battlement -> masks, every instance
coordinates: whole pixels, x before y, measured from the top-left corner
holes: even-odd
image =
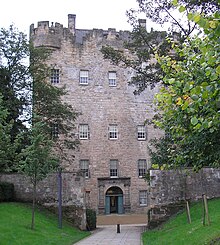
[[[30,37],[34,42],[36,47],[39,46],[43,46],[57,49],[61,48],[61,41],[64,39],[71,39],[75,43],[82,44],[88,39],[92,37],[95,38],[102,38],[110,41],[119,40],[128,40],[130,33],[129,31],[121,31],[117,32],[115,28],[108,28],[108,30],[96,29],[76,29],[76,14],[68,14],[68,28],[64,27],[61,23],[54,22],[44,21],[39,21],[35,29],[34,24],[30,25]]]

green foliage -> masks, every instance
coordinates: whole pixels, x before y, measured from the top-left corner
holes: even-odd
[[[59,229],[57,223],[57,216],[43,209],[42,207],[36,210],[36,229],[31,231],[30,227],[29,222],[31,214],[31,210],[30,206],[26,204],[16,203],[0,203],[0,238],[1,244],[8,245],[12,244],[14,245],[27,244],[37,245],[42,244],[67,245],[74,244],[80,240],[86,237],[91,233],[82,231],[72,226],[67,222],[63,219],[63,225],[62,229]]]
[[[30,79],[28,68],[25,62],[29,54],[28,49],[28,43],[25,35],[17,30],[14,26],[10,26],[8,30],[1,28],[0,33],[0,84],[1,104],[8,113],[4,119],[5,123],[5,128],[8,124],[6,132],[0,136],[0,143],[4,147],[1,147],[1,152],[5,151],[5,155],[4,159],[7,158],[7,160],[2,162],[6,165],[4,167],[0,167],[0,171],[8,171],[14,169],[12,163],[16,161],[15,156],[16,158],[15,150],[11,150],[14,148],[15,140],[18,134],[26,130],[26,128],[23,123],[23,122],[27,120],[26,114],[28,117],[27,105],[31,103],[28,95],[28,91],[30,90]],[[22,145],[26,144],[25,140]],[[19,150],[17,148],[16,152]],[[26,112],[24,115],[24,111]]]
[[[122,67],[131,68],[134,73],[129,82],[130,85],[135,85],[135,89],[134,93],[138,94],[145,90],[145,88],[149,86],[152,88],[162,80],[160,78],[162,71],[158,63],[154,61],[155,46],[161,55],[165,53],[170,49],[170,45],[166,39],[167,33],[165,32],[151,31],[149,34],[146,29],[138,25],[134,25],[133,30],[130,34],[130,38],[123,44],[123,49],[116,50],[112,47],[108,46],[103,46],[101,50],[105,59],[109,59],[112,63],[112,64],[117,65]],[[151,62],[148,60],[151,59]]]
[[[35,219],[35,210],[36,192],[36,188],[39,181],[44,179],[50,173],[58,169],[58,159],[54,155],[52,147],[53,147],[53,142],[49,139],[47,134],[45,134],[44,125],[38,118],[36,118],[40,121],[36,121],[34,116],[34,123],[28,135],[30,139],[30,143],[27,147],[23,149],[19,155],[20,160],[18,166],[18,170],[22,173],[29,177],[33,187],[33,192],[32,221],[31,228],[34,229]],[[22,134],[20,137],[22,138]]]
[[[14,199],[14,185],[12,183],[4,182],[0,182],[0,202],[4,202],[13,201]]]
[[[2,97],[0,92],[0,171],[2,171],[6,172],[10,171],[11,167],[13,164],[12,158],[13,159],[14,159],[15,151],[16,148],[14,144],[11,143],[11,134],[10,136],[11,129],[13,126],[13,122],[7,122],[8,112],[3,106],[3,95]]]
[[[211,223],[211,226],[204,226],[202,222],[204,209],[202,202],[199,202],[191,205],[190,210],[191,218],[192,222],[190,225],[187,221],[187,217],[186,212],[179,214],[175,217],[171,219],[158,230],[153,230],[144,232],[142,236],[143,242],[144,245],[149,244],[159,245],[163,244],[176,245],[192,245],[197,244],[195,245],[215,244],[214,241],[220,238],[220,225],[219,221],[220,217],[220,208],[219,210],[220,203],[220,199],[215,199],[211,200],[208,200],[208,206]]]
[[[52,51],[44,48],[34,48],[32,44],[27,41],[26,35],[18,31],[12,24],[7,31],[5,28],[0,29],[0,83],[1,107],[8,112],[4,114],[4,119],[0,114],[1,120],[5,120],[0,129],[2,134],[0,134],[0,160],[2,160],[0,164],[0,171],[15,171],[16,156],[30,143],[27,134],[31,131],[27,129],[34,121],[32,114],[38,115],[38,117],[44,125],[44,133],[53,139],[56,144],[57,151],[60,158],[72,161],[74,155],[68,155],[64,153],[66,149],[73,149],[79,144],[73,133],[74,126],[74,122],[78,114],[74,110],[71,106],[63,102],[61,97],[66,94],[65,88],[60,88],[53,86],[47,82],[50,72],[51,66],[47,65],[48,59]],[[54,124],[59,125],[59,134],[63,136],[58,140],[51,137],[51,126]],[[30,59],[30,65],[27,63],[29,57]],[[18,136],[22,133],[23,137]]]
[[[192,165],[196,170],[204,166],[220,167],[220,118],[219,107],[220,96],[219,92],[220,88],[219,71],[220,56],[219,33],[220,28],[219,19],[219,14],[215,14],[207,18],[195,13],[189,16],[195,20],[203,31],[203,35],[188,38],[181,46],[177,43],[172,44],[175,51],[179,59],[175,59],[175,57],[165,56],[157,56],[158,60],[164,73],[163,79],[164,85],[156,97],[156,102],[161,115],[154,119],[154,123],[162,129],[169,132],[173,142],[172,151],[167,150],[169,161],[171,163],[175,162],[176,165]]]
[[[20,160],[18,168],[20,172],[24,173],[26,175],[30,178],[32,184],[35,185],[41,180],[45,178],[48,174],[57,169],[58,165],[58,159],[54,155],[52,148],[53,144],[52,140],[49,139],[47,134],[44,133],[44,124],[41,122],[36,122],[30,130],[30,135],[29,133],[30,141],[30,145],[23,149],[19,156],[21,160]]]
[[[144,13],[147,19],[153,22],[162,26],[162,27],[166,24],[171,32],[176,32],[180,33],[181,32],[183,36],[188,36],[192,34],[196,27],[196,24],[189,19],[187,19],[187,14],[192,12],[196,12],[200,14],[202,13],[207,15],[215,11],[219,10],[219,5],[217,0],[198,0],[200,1],[194,0],[164,0],[156,1],[152,2],[151,0],[138,0],[139,8],[137,11],[132,10],[128,11],[128,16],[133,16],[138,13]],[[176,12],[178,6],[179,13]]]
[[[96,211],[92,209],[86,209],[86,216],[87,228],[89,231],[92,230],[96,229],[96,223],[97,219],[96,215]]]
[[[66,149],[74,149],[79,146],[79,142],[76,138],[74,132],[75,127],[74,123],[79,113],[75,111],[73,107],[67,103],[63,102],[62,98],[66,93],[65,87],[58,87],[53,85],[48,82],[50,75],[51,68],[53,68],[53,65],[47,65],[48,59],[51,54],[51,50],[44,48],[34,48],[31,43],[30,48],[31,57],[30,55],[30,71],[32,75],[33,81],[32,93],[33,95],[33,113],[38,116],[39,121],[39,117],[44,126],[44,133],[51,137],[54,142],[54,148],[56,148],[57,155],[60,159],[60,163],[63,161],[71,163],[75,155],[66,154]],[[58,133],[60,137],[53,137],[52,130],[53,125],[57,125],[58,129]]]
[[[191,0],[190,1],[186,0],[162,0],[158,1],[144,0],[137,0],[139,6],[137,10],[131,9],[127,11],[128,22],[130,23],[133,29],[123,47],[115,49],[113,47],[107,46],[102,47],[102,52],[105,59],[109,59],[114,65],[127,68],[132,68],[133,73],[129,85],[135,85],[135,89],[134,93],[138,94],[145,90],[148,87],[154,88],[157,84],[161,82],[161,76],[163,76],[163,71],[160,66],[155,60],[155,49],[159,55],[168,54],[171,49],[171,43],[169,43],[167,37],[171,38],[180,43],[184,41],[188,37],[194,33],[197,28],[199,23],[192,20],[197,17],[190,18],[186,18],[193,13],[198,12],[207,15],[220,8],[216,0],[203,0],[199,1]],[[162,26],[164,30],[165,30],[164,25],[169,27],[167,31],[154,31],[153,29],[149,32],[142,26],[139,23],[138,17],[140,13],[146,17],[150,22],[154,22]]]

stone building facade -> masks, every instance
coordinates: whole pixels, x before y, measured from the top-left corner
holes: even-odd
[[[118,67],[111,64],[109,60],[104,60],[101,50],[102,46],[108,45],[118,49],[123,49],[123,42],[129,39],[129,31],[117,31],[111,28],[107,30],[93,29],[94,30],[76,29],[75,25],[76,15],[68,14],[68,29],[57,23],[49,25],[49,21],[40,21],[35,29],[33,23],[30,27],[30,38],[36,47],[43,46],[53,49],[49,62],[52,68],[50,82],[59,87],[65,85],[68,93],[63,99],[81,113],[76,122],[76,133],[80,140],[81,144],[78,151],[74,151],[75,157],[71,164],[65,170],[70,171],[82,170],[85,178],[85,193],[86,205],[96,210],[98,214],[125,213],[145,213],[148,208],[148,183],[142,178],[150,165],[147,145],[152,137],[159,136],[160,132],[145,124],[145,120],[152,118],[153,113],[152,101],[156,90],[147,89],[140,95],[134,95],[134,87],[127,85],[132,75],[132,70]]]

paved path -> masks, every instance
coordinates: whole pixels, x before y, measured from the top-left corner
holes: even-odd
[[[99,226],[98,227],[91,236],[80,241],[80,242],[73,244],[76,245],[141,245],[141,233],[145,230],[146,226],[146,225],[141,224],[139,225],[120,225],[120,233],[117,233],[117,225],[113,225]]]

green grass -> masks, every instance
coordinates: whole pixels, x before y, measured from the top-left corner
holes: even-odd
[[[57,216],[50,213],[45,210],[36,210],[35,221],[35,229],[33,230],[30,229],[31,225],[31,207],[27,205],[19,203],[0,203],[0,245],[69,245],[74,243],[89,235],[89,232],[81,231],[76,228],[72,226],[68,223],[63,221],[63,228],[59,230],[58,225]]]
[[[210,226],[203,226],[202,219],[203,221],[203,207],[201,202],[194,204],[190,209],[192,223],[190,224],[187,223],[187,217],[185,212],[182,213],[173,218],[163,225],[161,229],[144,232],[142,237],[144,245],[193,245],[216,244],[214,245],[220,244],[220,241],[216,241],[215,243],[211,243],[211,241],[216,239],[220,239],[220,199],[214,199],[208,201],[209,214],[211,222]]]

